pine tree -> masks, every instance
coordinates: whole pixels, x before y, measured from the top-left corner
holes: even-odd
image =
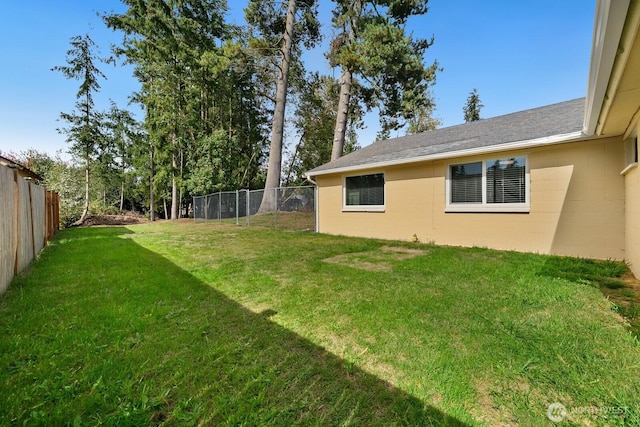
[[[360,76],[359,94],[367,109],[378,107],[382,127],[379,137],[387,137],[390,131],[404,127],[405,121],[413,118],[415,112],[430,104],[428,88],[434,81],[438,67],[436,62],[429,66],[424,65],[424,54],[434,40],[414,39],[406,33],[406,22],[412,16],[424,15],[427,11],[427,0],[336,0],[337,6],[334,11],[333,24],[339,35],[332,41],[329,57],[333,66],[340,66],[342,70],[340,81],[341,88],[333,141],[332,160],[342,157],[347,126],[347,119],[353,96],[355,77]]]
[[[463,108],[464,118],[466,123],[477,121],[481,119],[480,115],[480,111],[484,106],[481,101],[478,94],[477,89],[474,88],[470,93],[468,97],[465,105]]]
[[[315,0],[306,0],[298,4],[297,0],[287,0],[283,17],[282,10],[270,0],[251,0],[246,11],[247,20],[262,38],[256,42],[264,48],[271,49],[278,47],[280,62],[276,87],[269,156],[265,186],[265,192],[260,208],[261,212],[273,211],[277,205],[273,192],[268,190],[280,187],[281,177],[285,111],[289,81],[289,74],[292,63],[299,55],[298,45],[302,43],[309,49],[320,39],[319,24],[315,17],[317,13],[317,4]],[[297,19],[296,15],[298,11],[302,14],[302,19]]]
[[[95,110],[94,96],[100,89],[99,79],[107,79],[97,66],[99,62],[108,63],[113,60],[99,58],[94,51],[98,48],[88,34],[85,35],[72,37],[70,42],[72,47],[67,52],[67,65],[53,67],[52,71],[59,71],[68,79],[80,80],[80,86],[76,95],[76,109],[70,113],[61,112],[60,117],[69,124],[69,127],[57,129],[59,132],[67,135],[67,142],[72,143],[71,152],[83,160],[85,171],[85,193],[84,208],[78,222],[82,223],[88,214],[90,198],[90,170],[102,138],[101,131],[101,113]]]
[[[434,109],[434,103],[431,102],[416,111],[414,115],[408,122],[407,135],[414,134],[437,129],[442,123],[440,119],[433,117]]]
[[[184,171],[187,143],[200,137],[206,126],[202,123],[216,97],[211,95],[215,82],[205,77],[205,71],[210,63],[219,60],[220,50],[217,41],[227,38],[230,28],[223,22],[227,3],[223,0],[122,0],[130,8],[123,14],[111,14],[103,17],[108,27],[124,32],[123,45],[116,49],[116,53],[126,57],[128,62],[135,64],[135,75],[143,85],[136,98],[144,105],[146,111],[145,124],[149,137],[153,176],[150,186],[155,187],[164,199],[171,201],[170,219],[178,219],[184,187]]]

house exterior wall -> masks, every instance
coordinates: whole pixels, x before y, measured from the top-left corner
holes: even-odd
[[[625,186],[625,198],[626,202],[625,207],[625,244],[626,252],[625,257],[632,271],[636,277],[640,277],[640,171],[638,167],[628,169],[624,176]],[[636,130],[636,135],[640,135],[640,123],[636,122],[634,126]]]
[[[445,245],[476,246],[507,250],[560,254],[585,257],[625,259],[625,237],[624,233],[625,197],[624,178],[619,174],[624,162],[623,144],[620,137],[593,141],[568,143],[554,146],[507,152],[489,156],[458,158],[447,161],[442,160],[376,169],[362,170],[355,174],[385,172],[385,212],[343,212],[343,177],[354,173],[316,176],[319,189],[319,231],[323,233],[410,241],[415,233],[420,241]],[[445,213],[445,177],[448,164],[500,157],[522,156],[527,156],[530,172],[530,213]]]

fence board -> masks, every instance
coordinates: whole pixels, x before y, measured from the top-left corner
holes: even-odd
[[[29,182],[24,179],[19,178],[17,181],[19,190],[19,203],[18,226],[18,247],[17,251],[18,259],[16,274],[26,268],[34,257],[33,249],[33,232],[32,224],[33,218],[30,204],[29,189]]]
[[[14,276],[28,266],[33,259],[43,248],[48,240],[59,228],[58,223],[59,217],[58,194],[51,192],[50,196],[44,187],[35,184],[24,179],[18,175],[18,171],[0,165],[0,295],[6,290]]]
[[[43,187],[30,182],[32,209],[32,218],[37,219],[33,221],[34,245],[34,254],[36,255],[40,253],[46,243],[46,189]]]
[[[15,218],[14,193],[14,174],[11,169],[4,167],[0,167],[0,207],[0,293],[5,291],[14,275],[15,255],[15,251],[14,244],[15,240],[14,227]]]

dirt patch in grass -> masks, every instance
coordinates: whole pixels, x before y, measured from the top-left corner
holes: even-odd
[[[504,414],[499,405],[494,402],[492,397],[493,391],[490,382],[476,380],[476,386],[478,407],[483,409],[477,409],[473,411],[475,416],[480,420],[484,421],[490,425],[510,426],[511,424],[505,423]]]
[[[141,224],[149,222],[144,216],[138,215],[131,213],[126,214],[118,215],[90,215],[82,222],[77,222],[72,225],[75,226],[107,226],[128,225]]]
[[[389,252],[403,254],[408,255],[401,258],[406,259],[426,254],[426,251],[421,249],[415,249],[403,247],[399,247],[387,246],[386,245],[379,248],[384,252]]]
[[[357,252],[337,255],[332,257],[326,258],[323,261],[328,263],[335,264],[368,271],[380,271],[384,272],[392,270],[394,261],[402,261],[408,259],[427,254],[428,251],[403,247],[389,246],[386,245],[381,247],[376,251]]]
[[[372,262],[361,259],[358,255],[363,253],[355,253],[351,254],[344,254],[324,259],[323,261],[329,263],[370,271],[391,271],[391,265],[382,261],[378,262]]]

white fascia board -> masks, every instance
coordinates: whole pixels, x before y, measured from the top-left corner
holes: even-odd
[[[616,56],[630,1],[626,0],[597,0],[596,11],[589,72],[583,129],[583,133],[588,136],[594,135],[600,116]]]
[[[465,157],[516,150],[570,142],[584,138],[586,136],[580,131],[570,133],[562,134],[522,141],[455,151],[446,152],[422,156],[371,163],[329,169],[312,173],[305,173],[304,177],[315,177],[323,175],[349,172],[366,169],[379,168],[415,163],[420,162]]]

